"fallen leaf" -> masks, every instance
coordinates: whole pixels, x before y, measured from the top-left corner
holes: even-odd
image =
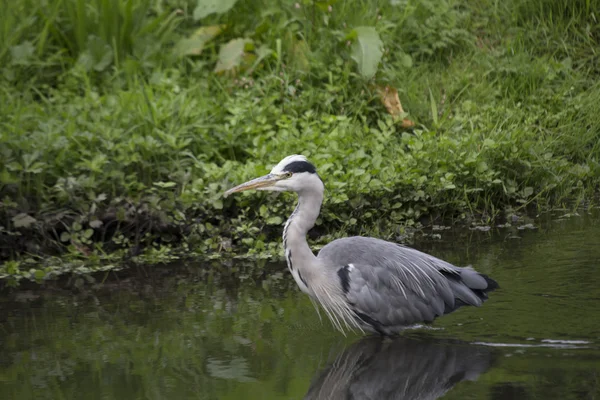
[[[400,115],[404,113],[399,97],[397,89],[389,86],[379,87],[377,89],[379,93],[382,102],[388,111],[392,116],[396,116]]]
[[[86,256],[90,256],[92,253],[91,249],[88,247],[76,242],[72,242],[72,244],[76,250],[77,250],[82,254]]]
[[[405,113],[403,109],[402,105],[400,101],[397,89],[389,86],[382,87],[376,87],[379,94],[381,101],[386,108],[389,113],[395,120],[400,117]],[[409,128],[414,126],[416,124],[414,122],[408,119],[403,119],[401,125],[404,128]]]

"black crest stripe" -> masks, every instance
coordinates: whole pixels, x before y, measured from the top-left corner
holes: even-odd
[[[315,166],[310,163],[306,161],[295,161],[286,165],[283,170],[285,172],[298,173],[307,172],[312,173],[316,173],[316,169]]]

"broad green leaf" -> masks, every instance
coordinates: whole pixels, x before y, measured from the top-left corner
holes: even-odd
[[[242,38],[232,40],[225,45],[221,47],[217,64],[214,71],[216,73],[233,70],[241,65],[245,53],[245,49],[246,45],[252,43],[253,40]]]
[[[13,64],[24,65],[28,64],[30,59],[34,52],[34,47],[31,42],[25,40],[22,44],[10,47],[10,50]]]
[[[213,25],[199,28],[193,34],[186,38],[180,40],[175,47],[174,52],[179,57],[189,55],[200,55],[204,48],[205,44],[209,42],[221,33],[225,27],[225,25]]]
[[[20,267],[20,263],[16,261],[11,261],[4,262],[4,267],[7,274],[11,275],[15,275],[19,273]]]
[[[89,226],[93,228],[100,228],[103,224],[104,223],[100,220],[93,220],[89,222]]]
[[[399,58],[402,65],[407,68],[411,68],[413,65],[413,61],[411,56],[405,53],[402,53]]]
[[[230,10],[235,4],[237,0],[198,0],[196,8],[194,10],[193,17],[195,20],[199,20],[213,13],[218,14],[222,14]]]
[[[293,65],[295,69],[301,72],[308,72],[310,69],[310,63],[308,57],[310,53],[310,48],[306,41],[302,40],[298,40],[292,37],[293,43],[291,50],[291,65]]]
[[[105,43],[104,41],[99,38],[92,36],[88,41],[88,48],[93,58],[94,63],[92,68],[96,71],[103,71],[112,63],[113,59],[113,50],[110,45]]]
[[[318,1],[311,0],[313,5],[317,7],[320,11],[328,13],[334,11],[330,7],[334,6],[335,4],[338,0],[316,0]],[[307,3],[306,1],[305,4]]]
[[[252,68],[253,69],[264,59],[272,55],[273,55],[273,50],[269,48],[269,47],[265,45],[261,45],[256,51],[257,59],[256,59]]]
[[[496,142],[492,139],[486,138],[483,143],[483,147],[495,147]]]
[[[106,68],[113,62],[113,52],[111,46],[107,44],[104,40],[96,36],[90,35],[87,41],[87,48],[80,56],[77,62],[87,70],[103,71]]]
[[[259,215],[264,218],[265,217],[268,215],[268,209],[265,205],[261,205],[259,209]]]
[[[270,225],[278,225],[282,224],[283,220],[282,218],[278,216],[273,216],[275,217],[269,217],[266,221],[267,224]]]
[[[419,140],[416,139],[410,142],[410,147],[414,150],[422,150],[423,148],[423,142]]]
[[[377,71],[378,67],[383,55],[383,43],[374,27],[361,26],[354,29],[353,33],[356,35],[356,39],[353,44],[351,57],[355,60],[358,65],[358,70],[363,77],[369,79],[373,77]]]
[[[34,273],[34,277],[39,280],[43,279],[46,275],[46,273],[42,270],[36,270]]]
[[[164,182],[160,181],[158,182],[154,182],[154,185],[161,188],[171,188],[176,186],[176,183],[171,181],[167,182]]]
[[[94,201],[97,202],[101,202],[107,199],[108,198],[107,194],[103,193],[101,193],[96,197]]]
[[[523,191],[523,196],[527,198],[528,197],[529,197],[533,194],[534,190],[532,187],[525,187]]]
[[[61,233],[60,240],[62,242],[67,242],[69,241],[71,237],[69,233],[65,231]]]
[[[12,220],[13,223],[15,228],[22,228],[20,227],[26,228],[36,222],[36,219],[24,213],[20,213],[13,217]]]

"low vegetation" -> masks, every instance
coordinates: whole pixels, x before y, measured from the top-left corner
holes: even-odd
[[[263,173],[287,154],[301,153],[311,157],[327,187],[326,199],[314,238],[316,245],[339,234],[371,234],[393,239],[431,220],[488,223],[511,212],[566,206],[575,208],[590,201],[600,182],[600,21],[598,0],[467,0],[315,1],[95,0],[0,1],[4,14],[0,21],[0,227],[0,275],[13,285],[23,277],[40,280],[65,272],[85,272],[123,267],[128,262],[163,262],[184,255],[278,257],[280,227],[294,205],[291,196],[260,193],[223,199],[222,193],[231,186]]]

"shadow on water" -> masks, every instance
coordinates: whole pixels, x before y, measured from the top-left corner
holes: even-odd
[[[252,265],[239,263],[132,269],[118,274],[110,274],[103,284],[51,284],[44,288],[32,287],[0,294],[0,399],[249,399],[436,399],[599,399],[600,391],[600,215],[596,214],[572,218],[551,217],[535,221],[535,229],[512,227],[483,231],[434,231],[442,236],[418,242],[413,246],[459,265],[471,265],[500,281],[501,287],[482,308],[466,308],[437,320],[432,326],[411,330],[394,340],[340,336],[327,321],[320,322],[308,298],[299,291],[283,264]]]
[[[442,396],[454,386],[463,380],[474,381],[491,367],[496,354],[492,349],[448,340],[398,337],[393,339],[383,339],[376,337],[368,337],[358,341],[346,350],[325,370],[313,382],[305,398],[310,400],[325,399],[331,400],[344,399],[378,399],[382,400],[395,399],[413,400],[422,399],[436,399]]]

